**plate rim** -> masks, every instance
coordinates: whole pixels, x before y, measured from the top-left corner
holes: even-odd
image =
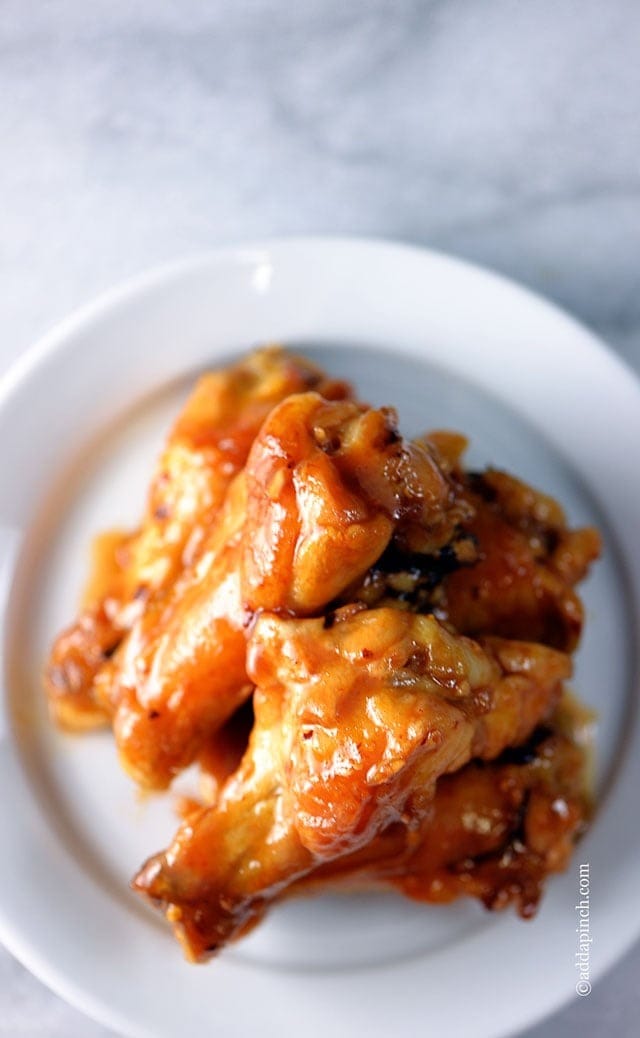
[[[478,263],[440,249],[393,237],[350,234],[295,234],[251,239],[236,243],[190,252],[179,258],[153,265],[131,276],[119,280],[91,297],[58,320],[21,353],[0,376],[0,409],[19,385],[50,352],[63,348],[65,342],[114,308],[131,299],[189,272],[196,271],[215,263],[238,262],[284,249],[351,249],[355,247],[389,255],[427,257],[458,271],[481,277],[521,296],[573,328],[624,375],[640,386],[640,377],[626,358],[612,349],[601,336],[563,306],[520,281],[490,266]]]

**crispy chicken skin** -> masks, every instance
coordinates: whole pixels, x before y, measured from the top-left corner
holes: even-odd
[[[231,481],[242,468],[260,426],[275,405],[293,393],[314,389],[332,401],[349,396],[349,387],[343,382],[329,378],[307,360],[286,353],[279,347],[265,347],[225,369],[201,376],[173,427],[154,472],[140,529],[135,533],[120,537],[99,596],[87,604],[77,621],[59,635],[52,649],[45,675],[51,713],[58,724],[71,730],[81,730],[109,722],[109,708],[94,695],[94,679],[105,661],[110,657],[148,602],[171,586],[186,564],[196,556],[201,543],[223,503]]]
[[[314,392],[291,396],[273,409],[255,439],[244,470],[236,477],[193,566],[187,567],[169,591],[147,607],[116,654],[96,678],[97,696],[114,713],[114,729],[122,764],[141,785],[163,789],[180,769],[192,762],[203,743],[250,694],[252,686],[246,674],[246,633],[256,612],[267,608],[302,617],[318,611],[369,568],[395,535],[417,538],[434,550],[447,541],[468,509],[458,501],[453,487],[428,449],[404,441],[397,433],[394,413],[388,410],[373,410],[348,401],[329,402]]]
[[[214,808],[206,808],[183,826],[167,853],[152,858],[135,879],[135,888],[163,904],[190,958],[212,952],[246,928],[281,891],[319,865],[361,850],[394,822],[417,832],[431,805],[437,779],[474,759],[490,760],[528,737],[538,722],[552,711],[571,666],[569,656],[545,647],[490,638],[484,645],[453,634],[434,618],[388,609],[352,612],[348,607],[328,629],[323,619],[284,620],[270,613],[261,616],[250,639],[248,671],[256,686],[254,700],[255,721],[247,754]]]

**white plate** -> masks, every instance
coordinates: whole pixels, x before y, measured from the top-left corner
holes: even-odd
[[[0,399],[0,598],[4,604],[4,722],[0,716],[0,936],[15,955],[58,993],[106,1024],[131,1035],[174,1036],[205,1030],[222,1035],[385,1036],[399,1025],[414,1033],[502,1035],[533,1022],[572,996],[576,982],[578,863],[589,863],[591,881],[592,979],[606,969],[640,932],[638,899],[640,746],[634,679],[640,585],[638,451],[640,440],[640,389],[631,374],[587,331],[543,301],[498,277],[440,255],[386,243],[340,240],[299,240],[224,251],[152,274],[101,299],[51,332],[5,380]],[[573,522],[597,521],[606,534],[606,554],[585,588],[589,616],[575,681],[581,696],[601,713],[597,745],[600,810],[568,873],[551,881],[540,913],[533,922],[488,913],[471,901],[439,909],[389,897],[327,898],[281,906],[253,935],[204,967],[187,966],[162,921],[128,892],[128,879],[142,859],[165,843],[176,824],[168,797],[142,803],[118,768],[108,733],[72,738],[53,731],[47,723],[38,673],[51,636],[73,615],[94,531],[136,521],[151,460],[193,373],[267,339],[303,346],[336,372],[349,374],[372,402],[398,404],[407,433],[442,425],[461,428],[473,437],[472,463],[500,463],[560,496]]]

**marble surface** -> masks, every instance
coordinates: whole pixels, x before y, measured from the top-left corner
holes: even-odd
[[[640,5],[634,0],[310,0],[126,0],[0,1],[0,372],[48,326],[97,292],[146,267],[215,245],[272,234],[331,232],[385,235],[442,248],[504,271],[558,301],[599,332],[640,372],[640,61]],[[109,1033],[51,995],[0,949],[0,1037],[105,1038]],[[565,1038],[573,1033],[635,1035],[640,1011],[640,947],[636,947],[588,997],[569,1006],[526,1038]]]

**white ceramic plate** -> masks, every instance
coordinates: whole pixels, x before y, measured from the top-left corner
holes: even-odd
[[[634,678],[640,586],[638,448],[640,441],[640,389],[627,369],[581,326],[543,301],[492,274],[428,251],[366,241],[299,240],[224,251],[152,274],[103,298],[57,328],[5,380],[0,399],[0,596],[4,609],[4,717],[0,717],[0,935],[15,955],[56,991],[95,1018],[125,1033],[158,1038],[204,1031],[222,1035],[383,1036],[400,1026],[409,1033],[496,1036],[527,1026],[571,997],[576,985],[578,864],[590,864],[593,981],[640,932],[638,897],[640,745]],[[66,738],[48,726],[38,674],[51,637],[73,614],[94,531],[136,521],[151,461],[194,372],[268,339],[302,346],[337,373],[350,375],[371,402],[397,404],[407,433],[442,425],[464,429],[473,437],[472,463],[504,465],[562,498],[574,523],[596,521],[605,533],[607,552],[585,588],[589,617],[575,681],[581,696],[600,713],[597,746],[600,810],[568,873],[551,881],[540,913],[532,923],[489,913],[470,901],[438,909],[390,897],[325,898],[282,906],[249,938],[204,967],[187,966],[163,923],[128,891],[128,878],[147,855],[166,843],[176,823],[169,797],[142,803],[118,768],[108,733]]]

